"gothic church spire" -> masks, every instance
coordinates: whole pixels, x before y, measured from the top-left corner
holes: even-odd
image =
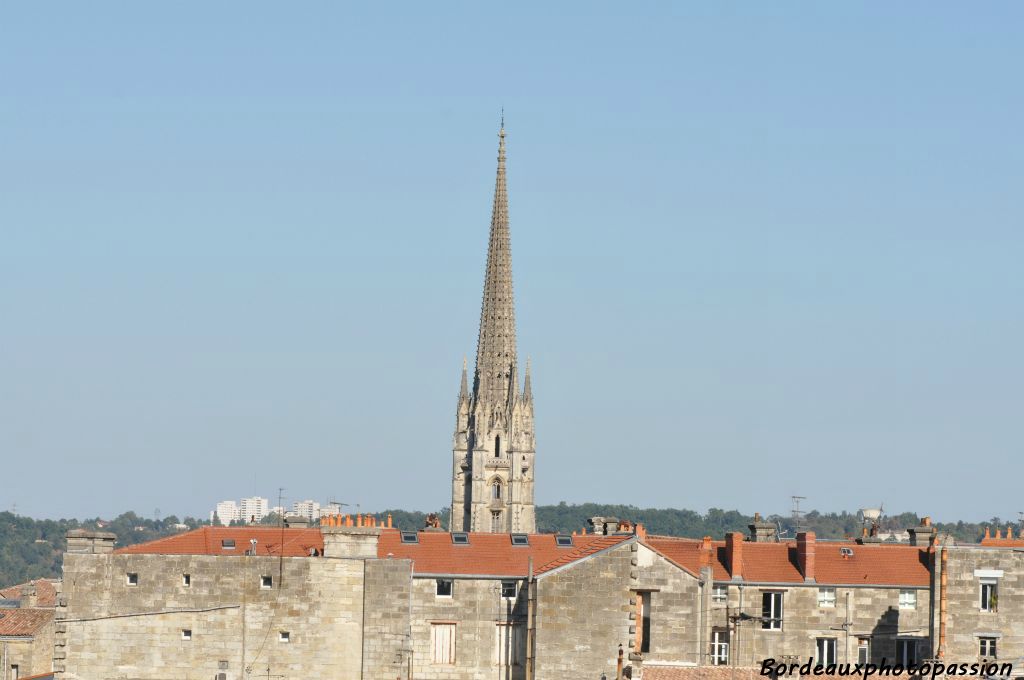
[[[506,399],[510,388],[511,374],[516,363],[516,345],[509,218],[505,160],[505,131],[503,125],[499,132],[497,168],[479,332],[473,395],[478,402],[501,403]]]
[[[500,129],[496,176],[475,367],[468,397],[465,363],[453,437],[451,531],[469,531],[531,533],[536,531],[534,492],[535,442],[532,391],[528,366],[521,395],[519,389],[505,158],[505,132],[503,123]]]

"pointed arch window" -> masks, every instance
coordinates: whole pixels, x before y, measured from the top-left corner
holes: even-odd
[[[492,500],[502,500],[502,484],[500,480],[496,479],[492,482],[491,489],[491,496]]]

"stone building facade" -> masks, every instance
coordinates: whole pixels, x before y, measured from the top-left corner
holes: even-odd
[[[1011,541],[1000,545],[938,545],[935,550],[936,560],[932,583],[934,595],[933,626],[936,656],[951,662],[976,662],[984,660],[1008,661],[1014,663],[1017,675],[1024,675],[1024,551],[1024,542]]]
[[[56,602],[56,581],[48,579],[39,579],[0,589],[0,679],[24,678],[49,672],[52,668],[54,629],[54,609]]]
[[[701,609],[705,613],[697,630],[699,657],[688,660],[701,665],[755,666],[767,658],[804,662],[809,658],[829,663],[919,661],[930,656],[930,552],[921,546],[860,543],[848,541],[818,541],[812,532],[800,534],[795,541],[779,541],[772,536],[757,536],[757,527],[752,524],[749,538],[734,532],[724,541],[652,538],[648,542],[671,559],[699,573],[704,584]]]
[[[753,529],[748,537],[736,532],[719,541],[647,536],[642,528],[601,519],[594,533],[569,536],[428,530],[413,532],[347,523],[320,528],[210,527],[115,551],[110,534],[84,535],[70,541],[55,626],[54,669],[62,678],[216,678],[241,680],[251,674],[299,678],[315,669],[318,675],[340,679],[521,680],[616,676],[620,655],[626,677],[665,676],[672,669],[715,666],[757,667],[764,658],[793,662],[907,664],[938,658],[948,662],[1019,659],[1024,653],[1024,555],[1009,546],[949,546],[927,536],[916,545],[817,540],[810,532],[784,542]]]
[[[53,650],[54,610],[37,608],[18,608],[6,609],[0,608],[0,660],[3,678],[24,678],[45,673],[51,670]]]
[[[533,533],[536,529],[534,498],[534,467],[535,459],[534,411],[529,361],[520,391],[516,334],[505,154],[505,131],[502,125],[499,135],[498,164],[491,221],[475,367],[471,386],[464,361],[453,442],[451,529],[455,531]]]

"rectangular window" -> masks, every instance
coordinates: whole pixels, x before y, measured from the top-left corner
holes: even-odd
[[[783,593],[778,591],[768,591],[762,593],[762,629],[769,630],[779,630],[782,628],[783,616]]]
[[[128,572],[126,575],[126,584],[130,586],[138,586],[138,574],[134,572]]]
[[[191,583],[191,578],[190,574],[186,573],[182,575],[182,583],[183,587],[190,587]]]
[[[870,662],[870,638],[860,637],[857,642],[857,663],[862,664],[866,664]]]
[[[990,637],[982,637],[980,640],[980,656],[989,659],[997,659],[997,654],[996,647],[997,639]]]
[[[271,589],[273,586],[273,580],[272,576],[268,575],[261,575],[260,585],[261,589]]]
[[[524,626],[520,624],[503,624],[496,625],[496,665],[506,667],[523,665],[525,645]]]
[[[726,603],[728,599],[728,586],[724,585],[714,585],[712,593],[712,601],[716,603]]]
[[[290,643],[290,632],[286,631],[279,631],[279,642],[284,643]]]
[[[191,641],[192,637],[192,629],[181,629],[181,639],[185,641]]]
[[[915,609],[917,604],[917,594],[916,590],[908,589],[901,589],[899,593],[899,609]]]
[[[997,579],[991,578],[985,578],[981,580],[980,593],[980,607],[981,611],[990,612],[997,612],[998,596],[997,592],[998,586]]]
[[[431,623],[431,661],[435,664],[455,664],[456,658],[456,624],[452,623]]]
[[[444,597],[449,598],[453,596],[453,580],[449,579],[436,579],[435,593],[437,597]]]
[[[647,591],[640,591],[636,593],[636,641],[635,648],[642,653],[650,652],[651,646],[651,597],[652,593]]]
[[[502,515],[501,511],[492,511],[491,516],[491,533],[502,533]]]
[[[816,643],[816,665],[825,666],[836,663],[836,652],[837,642],[835,638],[817,638]]]
[[[712,665],[727,665],[729,660],[729,631],[725,630],[714,630],[712,633],[711,650],[711,661]]]
[[[897,662],[906,667],[917,664],[917,640],[911,639],[897,639]]]
[[[818,593],[818,607],[827,608],[835,607],[836,603],[836,592],[835,588],[819,588]]]
[[[502,598],[513,599],[517,596],[517,582],[514,580],[503,580],[501,583],[501,594]]]

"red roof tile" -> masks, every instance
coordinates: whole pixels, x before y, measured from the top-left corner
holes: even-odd
[[[19,608],[17,609],[6,609],[0,610],[0,636],[10,636],[27,637],[32,635],[47,623],[54,619],[54,609],[28,608]]]
[[[817,541],[815,547],[815,580],[821,584],[860,584],[927,587],[929,583],[928,549],[905,545],[862,545],[853,543]],[[784,541],[777,543],[743,542],[741,575],[746,582],[780,583],[801,583],[805,580],[797,565],[795,541]],[[644,542],[671,560],[698,574],[701,566],[701,541],[668,537],[650,537]],[[711,541],[711,564],[715,580],[730,580],[733,576],[727,564],[725,542]],[[854,556],[846,557],[840,554],[840,547],[852,548]]]
[[[987,536],[981,540],[979,544],[983,546],[996,547],[1008,547],[1015,548],[1024,547],[1024,539],[1020,538],[995,538]]]
[[[28,582],[0,589],[0,598],[7,599],[22,600],[25,605],[27,601],[23,591],[27,588],[35,587],[37,600],[36,606],[41,608],[52,607],[56,607],[56,588],[54,580],[44,579],[37,579]]]
[[[378,556],[412,560],[414,572],[421,574],[527,576],[531,556],[535,575],[583,558],[631,538],[628,534],[605,536],[589,534],[573,536],[573,547],[557,547],[554,534],[530,534],[528,546],[513,546],[509,534],[470,533],[468,545],[453,545],[451,534],[444,532],[418,532],[419,543],[401,543],[401,532],[394,529],[383,529],[378,546]]]
[[[531,557],[535,573],[541,573],[575,561],[631,538],[630,534],[608,536],[590,535],[573,536],[573,547],[558,547],[554,534],[534,534],[528,536],[529,546],[513,546],[509,534],[469,533],[469,545],[453,544],[450,532],[418,531],[418,543],[402,543],[400,530],[382,527],[378,545],[378,556],[413,560],[415,573],[429,574],[527,576]],[[169,554],[243,555],[249,547],[251,538],[257,539],[257,553],[261,555],[278,555],[282,532],[278,527],[248,526],[244,527],[208,527],[114,550],[118,554]],[[311,547],[323,553],[323,538],[319,528],[284,529],[285,544],[284,555],[292,557],[309,556]],[[235,549],[223,549],[223,540],[234,540]]]
[[[194,530],[139,544],[123,547],[113,551],[118,554],[189,554],[212,555],[243,555],[250,547],[250,539],[257,539],[256,550],[258,555],[279,555],[283,536],[284,542],[284,556],[293,557],[308,556],[313,548],[323,553],[323,539],[319,528],[289,528],[283,530],[279,527],[264,526],[217,527],[205,526]],[[234,541],[234,548],[223,548],[223,541]]]

